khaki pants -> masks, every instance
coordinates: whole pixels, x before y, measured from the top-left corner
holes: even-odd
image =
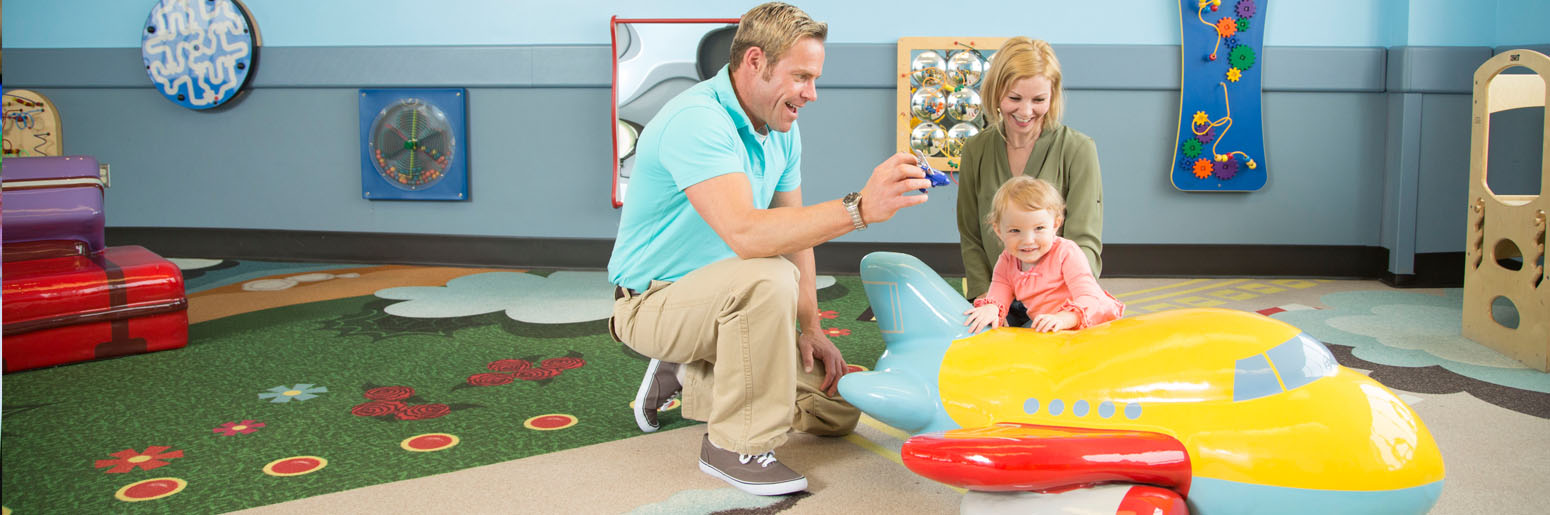
[[[763,454],[784,443],[789,429],[830,436],[849,434],[859,420],[859,411],[838,396],[830,397],[817,389],[823,379],[823,366],[816,362],[812,373],[802,371],[797,345],[795,319],[798,295],[798,269],[789,261],[780,257],[743,260],[735,257],[710,264],[673,282],[653,281],[647,291],[615,300],[612,324],[617,337],[637,352],[664,361],[683,364],[683,417],[707,422],[710,441],[719,447],[744,454]]]

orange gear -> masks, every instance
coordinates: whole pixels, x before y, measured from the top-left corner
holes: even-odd
[[[1195,161],[1192,172],[1197,179],[1205,179],[1211,176],[1213,172],[1213,166],[1210,160],[1205,158],[1200,158]]]
[[[1217,21],[1215,25],[1219,36],[1224,38],[1234,36],[1237,31],[1237,21],[1230,17],[1223,17]]]

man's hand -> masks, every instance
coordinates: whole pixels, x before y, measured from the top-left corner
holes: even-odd
[[[1078,321],[1076,313],[1069,311],[1063,311],[1053,314],[1042,314],[1035,316],[1030,327],[1040,332],[1050,332],[1070,329],[1076,327]]]
[[[909,192],[931,187],[931,183],[916,163],[916,158],[910,154],[898,152],[877,166],[862,191],[862,201],[861,214],[867,224],[879,223],[891,219],[899,209],[923,203],[928,199],[926,194],[905,196]]]
[[[798,338],[799,353],[805,373],[813,371],[815,358],[823,363],[825,377],[819,388],[830,396],[838,396],[837,387],[838,381],[846,372],[847,366],[841,353],[833,343],[815,325],[814,330],[802,332]]]
[[[970,334],[978,333],[982,328],[993,327],[1000,327],[1004,325],[1004,320],[998,316],[1000,309],[996,304],[988,303],[978,307],[973,308],[963,313],[969,317],[963,325],[970,326]]]

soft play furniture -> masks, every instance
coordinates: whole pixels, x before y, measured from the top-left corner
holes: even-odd
[[[188,339],[185,291],[181,272],[173,263],[140,246],[104,247],[103,189],[107,186],[106,172],[94,158],[82,156],[4,159],[3,168],[3,268],[3,370],[8,372],[118,356],[185,347]]]
[[[978,492],[1034,491],[1063,496],[1102,483],[1142,484],[1172,491],[1195,513],[1419,514],[1429,511],[1443,490],[1445,471],[1440,449],[1417,414],[1389,389],[1359,372],[1340,366],[1325,345],[1294,326],[1251,312],[1221,309],[1172,310],[1128,317],[1080,330],[1046,333],[1008,326],[969,335],[964,323],[970,303],[920,260],[904,254],[878,252],[861,261],[861,278],[887,350],[872,371],[845,374],[837,387],[846,400],[875,419],[913,434],[900,449],[901,463],[922,476]],[[1085,513],[1170,513],[1162,507],[1133,511],[1084,505]]]

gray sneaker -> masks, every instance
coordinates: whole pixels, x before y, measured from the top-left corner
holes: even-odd
[[[752,494],[769,496],[788,494],[805,490],[807,486],[806,478],[777,461],[772,451],[759,455],[747,455],[718,448],[711,443],[706,435],[703,439],[699,467],[703,472],[723,480],[741,490]]]
[[[644,432],[654,432],[660,428],[656,412],[670,403],[673,398],[682,388],[675,374],[680,364],[651,359],[635,398],[633,410],[638,427]]]

